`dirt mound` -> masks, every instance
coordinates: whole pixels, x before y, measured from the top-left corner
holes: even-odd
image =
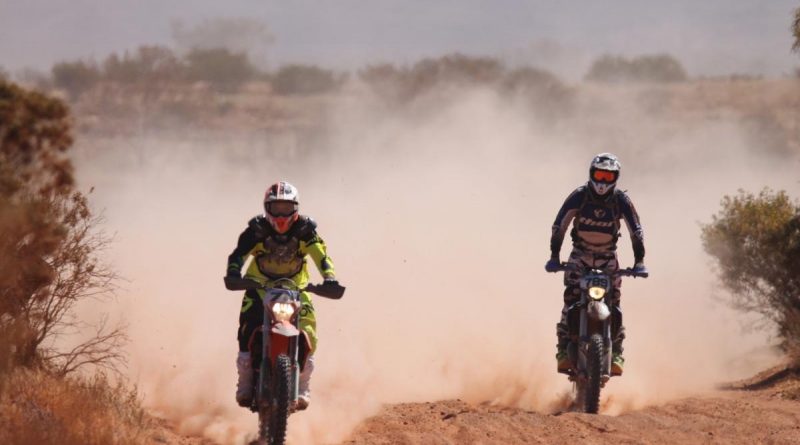
[[[616,416],[592,415],[573,413],[546,414],[486,404],[474,405],[458,400],[416,404],[402,404],[385,407],[380,414],[363,422],[345,443],[349,445],[406,444],[551,444],[575,443],[590,444],[687,444],[701,443],[738,444],[768,443],[775,444],[800,443],[800,380],[796,372],[783,373],[773,369],[770,375],[781,374],[779,378],[771,380],[756,376],[763,381],[759,389],[718,391]]]
[[[774,387],[792,386],[792,384],[800,382],[800,366],[790,363],[786,363],[771,368],[761,372],[750,378],[726,384],[721,385],[719,389],[738,390],[756,390]]]

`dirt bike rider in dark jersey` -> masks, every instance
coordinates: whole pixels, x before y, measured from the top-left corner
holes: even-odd
[[[333,261],[327,256],[325,244],[316,232],[316,224],[311,218],[298,214],[298,190],[288,182],[278,182],[267,189],[264,200],[265,213],[251,219],[239,238],[237,246],[228,259],[227,276],[240,279],[242,268],[248,258],[253,257],[244,277],[265,284],[281,278],[291,279],[301,289],[308,285],[309,277],[306,256],[310,256],[327,285],[337,285]],[[261,302],[265,290],[248,290],[243,297],[238,330],[239,353],[237,359],[238,380],[236,394],[237,403],[244,407],[250,406],[253,395],[253,369],[248,344],[253,333],[263,322],[263,307]],[[317,343],[315,312],[308,292],[301,292],[302,309],[300,313],[299,327],[306,337],[311,349],[300,377],[297,410],[305,409],[310,402],[310,380],[314,367],[313,357]]]
[[[575,265],[614,270],[619,268],[616,251],[621,219],[625,219],[631,238],[635,262],[634,272],[648,272],[643,262],[645,253],[642,227],[637,213],[630,199],[625,192],[615,187],[620,174],[621,166],[615,154],[603,153],[593,157],[590,167],[588,183],[579,187],[569,195],[559,211],[552,228],[551,247],[551,257],[544,267],[549,272],[557,271],[560,265],[560,251],[568,226],[574,221],[571,233],[573,249],[567,262]],[[564,278],[565,289],[562,316],[557,326],[557,352],[558,372],[568,373],[572,365],[568,357],[567,348],[570,341],[567,314],[567,309],[579,300],[581,295],[576,273],[566,272]],[[620,293],[621,278],[616,278],[613,284],[613,296],[611,314],[612,360],[611,375],[621,375],[624,369],[623,346],[625,335],[620,306]]]

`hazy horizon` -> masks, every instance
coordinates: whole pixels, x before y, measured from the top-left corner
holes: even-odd
[[[167,3],[153,0],[120,0],[112,3],[100,0],[75,0],[67,3],[41,0],[0,0],[0,66],[12,73],[27,67],[48,71],[54,62],[83,58],[103,59],[106,55],[147,44],[173,45],[171,22],[180,22],[190,27],[210,18],[246,18],[264,23],[275,39],[257,55],[271,68],[287,63],[311,63],[339,69],[350,69],[377,62],[411,63],[420,58],[454,52],[501,57],[509,62],[544,67],[571,81],[582,77],[593,59],[603,54],[635,55],[667,52],[680,60],[691,76],[745,74],[779,77],[791,74],[800,63],[800,57],[791,53],[790,15],[800,4],[793,0],[775,0],[767,3],[753,0],[695,2],[690,0],[653,4],[628,0],[615,0],[601,3],[584,0],[562,4],[540,1],[499,0],[492,2],[480,0],[426,2],[390,0],[386,1],[344,0],[333,2],[298,0],[291,2],[239,0],[224,2],[178,0]]]

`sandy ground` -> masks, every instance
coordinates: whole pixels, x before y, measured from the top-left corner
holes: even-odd
[[[148,443],[156,444],[177,445],[213,445],[216,443],[204,438],[183,436],[176,432],[175,426],[165,419],[155,419],[156,426],[153,429],[153,431],[150,435]]]
[[[796,371],[778,375],[777,382],[773,381],[775,373],[717,391],[615,416],[595,415],[567,412],[546,414],[485,404],[474,405],[458,400],[386,406],[380,414],[365,421],[344,444],[352,445],[411,444],[628,444],[800,444],[800,381]]]

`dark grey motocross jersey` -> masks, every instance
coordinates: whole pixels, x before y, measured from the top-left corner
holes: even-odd
[[[579,187],[568,196],[557,215],[552,229],[551,246],[551,253],[555,256],[559,256],[564,237],[571,221],[573,224],[571,235],[574,248],[586,251],[603,252],[616,250],[621,218],[625,220],[631,237],[635,261],[642,262],[645,252],[643,240],[643,230],[637,213],[630,199],[625,192],[616,189],[605,197],[593,194],[588,186],[584,185]]]

